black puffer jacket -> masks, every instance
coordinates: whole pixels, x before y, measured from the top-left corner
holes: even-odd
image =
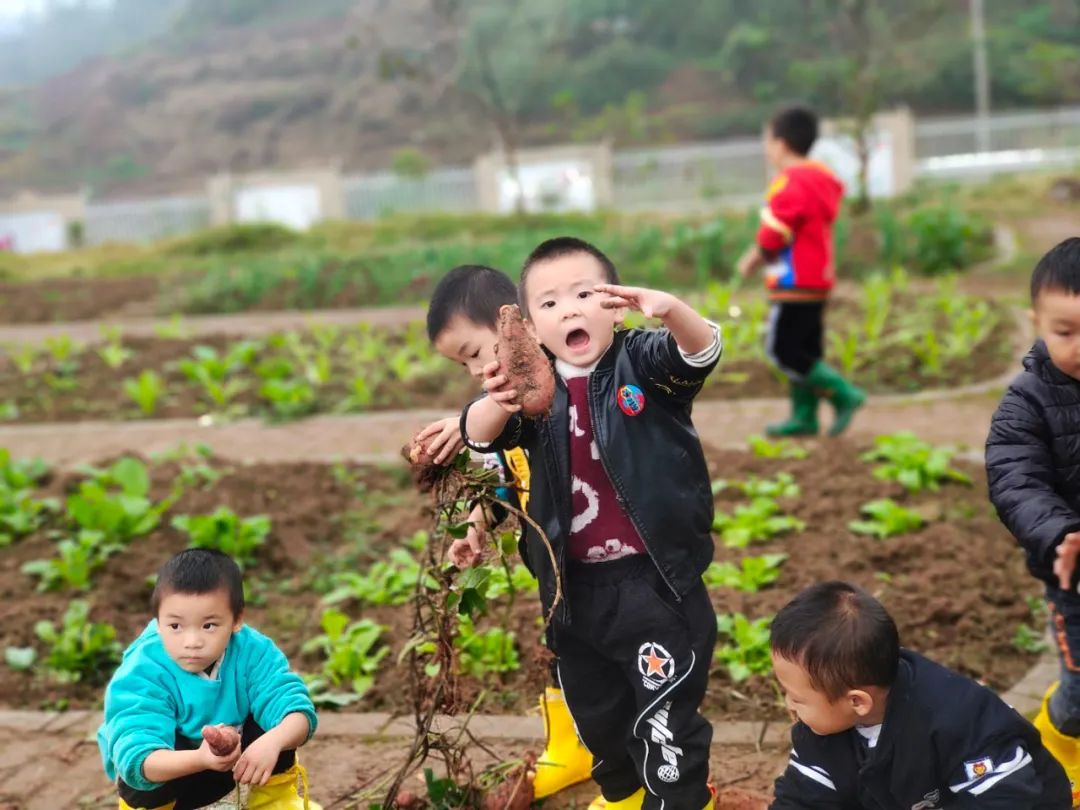
[[[713,500],[707,463],[691,418],[692,403],[716,361],[704,367],[687,364],[669,331],[633,329],[616,333],[613,343],[589,377],[589,407],[599,454],[619,501],[633,523],[666,584],[679,600],[696,585],[713,556],[712,526]],[[530,471],[528,514],[540,526],[552,544],[560,575],[565,573],[566,542],[572,518],[568,402],[566,386],[556,374],[557,384],[550,415],[532,421],[513,415],[501,436],[487,446],[470,444],[465,427],[469,405],[462,414],[462,434],[471,448],[485,453],[520,446],[529,453]],[[553,605],[556,579],[547,549],[531,525],[524,528],[526,559],[539,582],[541,599],[546,613]],[[618,406],[623,387],[636,387],[644,397],[644,409],[632,416]],[[555,617],[568,623],[571,608],[564,596]]]
[[[991,499],[1001,520],[1026,550],[1028,568],[1033,575],[1054,586],[1058,584],[1052,569],[1057,546],[1066,534],[1080,529],[1080,382],[1059,371],[1050,360],[1045,344],[1039,339],[1024,360],[1024,371],[1013,380],[994,414],[986,447],[986,466]]]
[[[788,767],[777,782],[771,810],[978,810],[1067,810],[1072,802],[1066,774],[1041,743],[1037,729],[990,690],[911,651],[902,650],[897,677],[888,694],[886,713],[875,748],[868,749],[857,729],[819,736],[800,722],[792,728],[792,752]]]

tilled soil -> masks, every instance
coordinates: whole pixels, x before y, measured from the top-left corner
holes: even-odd
[[[1036,658],[1013,647],[1012,639],[1019,623],[1039,627],[1026,600],[1040,590],[1025,570],[1016,544],[991,514],[980,469],[960,464],[974,478],[974,486],[950,485],[938,492],[907,497],[897,485],[877,480],[852,443],[835,441],[811,445],[812,456],[802,461],[769,461],[738,451],[708,452],[714,477],[731,480],[790,472],[802,489],[800,497],[780,501],[786,511],[806,522],[806,529],[740,550],[717,545],[715,558],[720,561],[767,553],[789,554],[776,583],[752,594],[717,588],[711,593],[717,612],[743,612],[750,620],[770,615],[803,586],[840,575],[876,593],[895,616],[905,644],[1001,690],[1016,682]],[[320,599],[335,571],[362,570],[427,525],[425,502],[409,488],[404,464],[394,470],[301,463],[231,466],[213,488],[188,490],[164,517],[161,527],[111,558],[96,575],[89,599],[92,620],[114,623],[123,645],[136,636],[147,622],[148,578],[186,539],[168,525],[171,515],[208,513],[224,503],[241,515],[269,514],[273,524],[272,534],[247,575],[253,596],[246,620],[275,638],[301,671],[318,671],[318,656],[298,654],[303,642],[319,633]],[[54,542],[44,530],[0,551],[0,646],[40,646],[32,630],[35,620],[59,620],[74,593],[38,593],[34,579],[18,570],[25,561],[51,556]],[[478,628],[500,625],[517,633],[522,665],[520,671],[469,685],[476,692],[489,688],[482,711],[520,713],[531,709],[546,677],[535,596],[520,596],[510,611],[498,604]],[[341,606],[352,618],[369,617],[385,625],[392,652],[383,663],[374,688],[352,710],[410,711],[396,654],[411,634],[410,606],[365,608],[346,602]],[[773,682],[762,675],[736,684],[717,663],[703,710],[716,720],[785,717]],[[31,708],[53,705],[94,706],[100,701],[100,683],[66,684],[0,667],[0,701],[7,706]],[[889,496],[922,512],[932,522],[919,532],[882,541],[854,535],[846,528],[863,502]],[[164,496],[177,472],[175,462],[153,467],[154,497]],[[47,493],[62,494],[76,479],[68,475],[48,483]],[[718,509],[729,511],[743,498],[724,490],[718,498]]]
[[[131,275],[115,277],[75,277],[48,279],[15,283],[0,283],[0,322],[8,324],[22,324],[88,320],[103,318],[131,305],[151,301],[159,292],[161,281],[154,275]]]
[[[157,336],[127,336],[120,343],[132,354],[116,369],[105,363],[98,350],[105,344],[97,344],[77,353],[73,362],[59,361],[44,350],[36,354],[28,372],[20,371],[18,349],[0,353],[0,420],[12,423],[30,423],[151,418],[196,418],[211,412],[229,418],[251,415],[272,419],[293,418],[314,413],[411,408],[456,409],[477,394],[477,385],[457,366],[437,361],[399,379],[382,365],[366,370],[353,367],[345,355],[331,351],[332,370],[326,383],[312,385],[312,400],[286,415],[260,392],[263,381],[251,367],[228,375],[241,384],[225,406],[213,402],[202,385],[186,377],[177,366],[199,346],[214,348],[220,355],[245,338],[226,334],[211,334],[193,338],[165,338]],[[968,352],[943,361],[940,371],[932,372],[910,349],[883,352],[871,367],[856,368],[852,379],[872,393],[907,393],[931,388],[960,386],[993,379],[1012,364],[1017,351],[1015,323],[1006,315],[1007,329],[996,330]],[[727,356],[706,381],[700,400],[784,397],[788,385],[772,366],[761,360]],[[148,370],[157,373],[163,382],[162,396],[151,414],[142,413],[123,385]],[[370,401],[358,405],[351,386],[359,373],[369,387]],[[254,367],[263,361],[288,357],[281,349],[259,348]],[[400,329],[388,340],[386,352],[401,344]]]

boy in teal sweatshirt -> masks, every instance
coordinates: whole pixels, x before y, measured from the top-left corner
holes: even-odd
[[[186,810],[203,807],[224,798],[240,784],[251,785],[247,807],[281,810],[322,809],[306,797],[306,774],[298,762],[295,749],[309,740],[316,727],[316,713],[304,682],[289,670],[288,660],[270,639],[243,624],[243,580],[237,564],[224,553],[205,549],[188,549],[173,557],[160,570],[152,599],[154,619],[124,653],[123,660],[106,689],[104,721],[97,734],[107,777],[117,781],[121,810],[152,809]],[[230,726],[239,733],[240,743],[229,754],[218,755],[203,737],[204,726]],[[304,783],[303,799],[297,789],[298,778]]]

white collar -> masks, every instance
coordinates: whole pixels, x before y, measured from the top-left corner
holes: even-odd
[[[555,363],[555,368],[558,374],[565,380],[586,377],[594,371],[600,361],[599,358],[587,367],[583,367],[575,366],[563,360],[556,358]]]

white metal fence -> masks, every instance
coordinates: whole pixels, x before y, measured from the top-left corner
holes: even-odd
[[[994,114],[986,121],[987,150],[979,150],[980,121],[972,115],[917,121],[915,127],[916,174],[923,177],[984,179],[995,174],[1067,167],[1080,164],[1080,106],[1047,110]]]
[[[387,172],[347,178],[344,182],[345,205],[346,215],[351,219],[371,219],[392,213],[425,212],[439,211],[460,213],[476,210],[478,203],[472,168],[456,167],[433,171],[421,178],[406,178]]]
[[[210,223],[210,208],[208,200],[203,197],[170,197],[163,198],[92,204],[87,206],[83,229],[83,242],[92,245],[112,241],[146,241],[188,233],[208,227]]]
[[[768,179],[760,139],[739,139],[721,142],[692,144],[653,149],[628,150],[616,153],[613,159],[613,198],[615,208],[622,210],[652,210],[675,209],[683,210],[713,206],[721,199],[727,202],[758,199]]]
[[[1080,107],[991,115],[987,126],[989,151],[979,152],[978,120],[970,115],[917,121],[915,127],[916,174],[921,177],[980,179],[1001,173],[1080,165]],[[758,199],[766,183],[766,169],[757,137],[716,142],[619,151],[613,157],[612,180],[614,207],[624,210],[690,210],[714,207],[717,203],[740,204]],[[462,213],[477,210],[479,203],[473,169],[466,167],[438,169],[421,178],[409,179],[387,172],[350,177],[343,180],[346,217],[353,219],[372,219],[391,213],[446,211]],[[209,203],[201,197],[172,197],[113,203],[92,204],[87,207],[83,238],[89,244],[111,241],[144,241],[206,228],[210,220]]]

